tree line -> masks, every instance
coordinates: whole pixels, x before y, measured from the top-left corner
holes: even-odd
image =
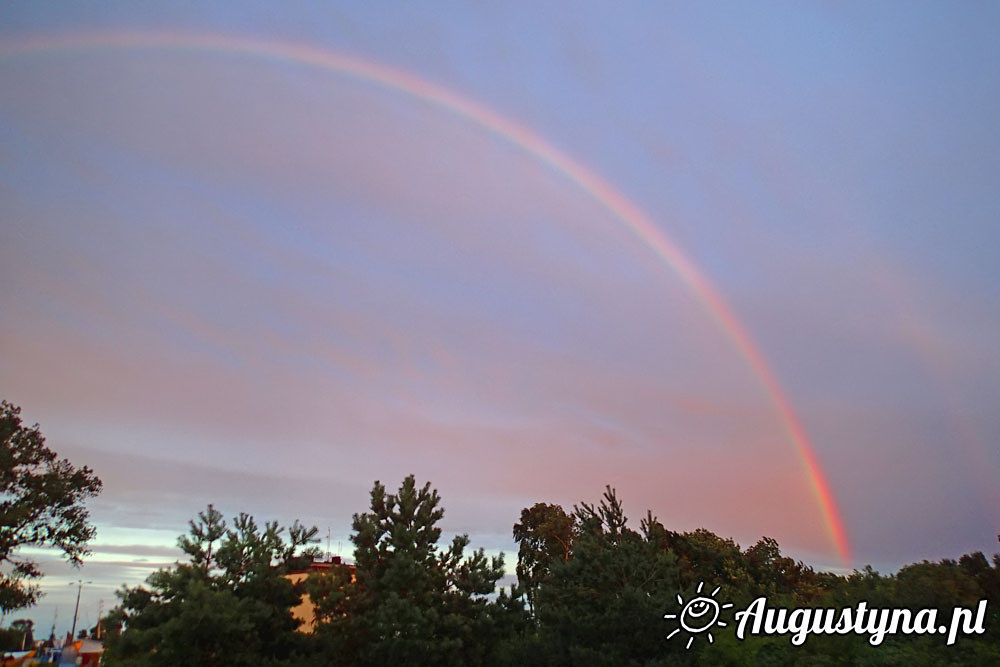
[[[376,481],[367,510],[352,517],[353,564],[333,567],[294,581],[286,575],[307,570],[317,556],[317,529],[295,522],[286,527],[241,513],[227,521],[212,505],[197,515],[178,542],[187,560],[151,574],[144,585],[120,590],[120,603],[99,624],[107,634],[104,665],[290,666],[295,665],[877,665],[1000,664],[1000,555],[966,554],[955,560],[914,563],[886,576],[866,567],[847,576],[818,571],[782,554],[776,541],[766,537],[746,548],[706,530],[671,532],[649,512],[636,525],[628,520],[615,490],[608,487],[597,503],[580,503],[569,510],[542,502],[523,509],[511,533],[518,546],[515,584],[498,588],[505,571],[503,554],[491,558],[462,534],[441,545],[443,508],[437,490],[408,476],[394,493]],[[56,548],[74,565],[80,565],[95,531],[84,503],[102,490],[101,482],[89,467],[77,468],[48,448],[38,426],[23,425],[19,409],[4,400],[0,412],[0,615],[36,603],[41,572],[23,549]],[[733,613],[762,598],[773,608],[855,608],[935,610],[943,620],[956,608],[984,610],[983,632],[966,635],[950,646],[940,634],[889,634],[876,646],[864,632],[814,636],[794,646],[787,635],[736,638]],[[31,622],[16,623],[0,634],[0,644],[11,650],[30,643]],[[315,605],[315,626],[306,633],[291,611],[306,595]]]
[[[394,493],[377,481],[371,492],[369,510],[353,516],[354,563],[315,573],[296,585],[283,575],[304,569],[318,554],[315,529],[295,523],[287,530],[240,513],[229,525],[212,506],[197,516],[179,542],[189,561],[151,575],[146,586],[123,589],[120,604],[104,622],[111,629],[105,664],[150,665],[685,665],[879,665],[1000,664],[1000,554],[989,560],[979,552],[953,560],[912,564],[889,576],[867,568],[845,576],[819,571],[783,555],[775,539],[763,538],[746,549],[707,530],[670,532],[650,512],[633,528],[614,489],[608,488],[596,504],[582,503],[569,510],[541,502],[523,510],[512,532],[518,547],[515,585],[498,589],[505,558],[469,548],[469,538],[463,534],[442,545],[440,524],[444,511],[437,491],[409,476]],[[737,610],[764,596],[771,607],[853,607],[863,600],[872,608],[938,609],[942,619],[956,606],[971,608],[987,599],[986,633],[963,637],[949,647],[940,635],[890,635],[875,647],[864,634],[809,637],[803,645],[793,645],[787,636],[755,636],[739,641],[725,612],[710,642],[703,634],[668,638],[686,601],[715,589]],[[303,633],[289,611],[307,593],[316,606],[315,632]]]

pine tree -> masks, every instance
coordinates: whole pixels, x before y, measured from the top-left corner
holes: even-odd
[[[147,580],[148,587],[125,588],[120,594],[123,603],[111,614],[113,626],[125,625],[125,630],[109,641],[106,657],[109,664],[149,665],[263,665],[296,664],[297,654],[306,640],[296,632],[299,624],[289,611],[300,602],[302,590],[283,576],[319,553],[308,545],[316,541],[317,528],[306,529],[296,521],[289,530],[287,542],[277,522],[267,522],[262,529],[250,515],[243,513],[234,518],[232,528],[228,528],[221,514],[211,505],[190,524],[189,534],[178,539],[179,547],[189,556],[189,562],[153,573]]]
[[[353,517],[356,572],[354,582],[339,581],[338,593],[317,601],[325,621],[319,631],[328,638],[330,655],[348,664],[482,664],[497,637],[492,625],[494,616],[489,596],[495,592],[497,582],[503,574],[503,556],[488,558],[481,548],[467,557],[468,535],[457,535],[446,549],[437,546],[442,533],[438,524],[444,514],[438,493],[428,483],[419,488],[411,474],[403,482],[397,494],[389,494],[379,481],[372,488],[370,511]]]

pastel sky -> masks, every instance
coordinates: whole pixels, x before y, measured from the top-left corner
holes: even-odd
[[[174,539],[209,501],[226,513],[313,523],[347,556],[351,514],[364,510],[375,478],[394,488],[408,472],[433,483],[443,496],[446,532],[469,532],[473,544],[516,557],[510,531],[522,508],[543,500],[569,507],[615,485],[636,523],[648,507],[674,531],[705,527],[747,546],[765,534],[814,567],[894,569],[907,562],[999,550],[1000,394],[1000,49],[996,3],[573,3],[436,4],[428,7],[318,3],[34,3],[0,5],[0,396],[19,405],[61,455],[96,469],[106,488],[91,509],[99,531],[88,565],[74,572],[42,552],[48,597],[27,616],[68,629],[78,579],[84,579],[80,626],[114,603],[113,590],[177,559]],[[605,204],[614,192],[711,285],[775,379],[833,496],[826,509],[773,390],[682,271]],[[846,564],[829,527],[832,511],[841,519],[851,551]],[[396,84],[329,66],[334,61],[394,74]],[[427,91],[467,102],[482,113],[462,114]],[[573,169],[593,175],[603,191],[574,180]],[[541,146],[566,160],[546,162]]]

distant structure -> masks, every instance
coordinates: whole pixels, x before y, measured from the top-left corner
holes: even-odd
[[[327,573],[332,572],[334,568],[348,568],[351,583],[355,580],[356,567],[352,564],[343,563],[341,557],[328,555],[327,561],[313,561],[307,569],[290,573],[286,576],[294,585],[304,581],[312,574]],[[311,635],[315,630],[316,624],[315,605],[308,593],[303,593],[300,604],[291,610],[293,617],[302,622],[297,631]]]

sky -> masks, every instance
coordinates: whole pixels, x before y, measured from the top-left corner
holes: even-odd
[[[905,563],[999,550],[1000,392],[1000,189],[1000,46],[993,36],[1000,14],[996,3],[680,3],[438,3],[433,7],[332,3],[34,3],[0,5],[0,397],[21,406],[59,454],[97,471],[105,490],[89,507],[99,531],[86,566],[75,571],[43,551],[45,599],[23,616],[67,630],[81,580],[80,627],[115,603],[115,590],[177,560],[176,538],[209,502],[227,514],[317,525],[334,552],[350,557],[350,516],[365,509],[375,479],[394,489],[410,472],[439,489],[446,512],[442,527],[516,563],[511,528],[524,506],[594,502],[613,485],[636,525],[648,508],[671,530],[706,528],[748,547],[764,535],[813,567],[844,572],[867,564],[891,572]]]

